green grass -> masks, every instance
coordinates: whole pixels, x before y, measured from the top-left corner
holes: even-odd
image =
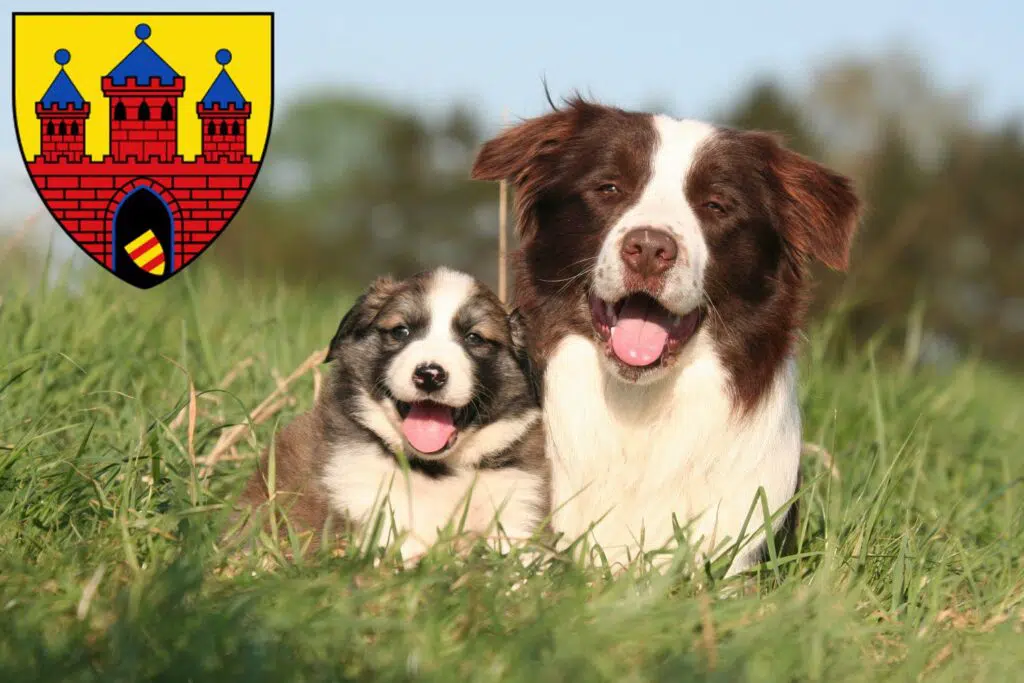
[[[451,680],[526,681],[876,681],[880,680],[1005,681],[1024,679],[1024,473],[1021,383],[977,364],[940,376],[904,371],[861,348],[839,364],[823,359],[830,327],[814,329],[805,348],[802,377],[807,439],[830,451],[841,477],[835,480],[814,455],[806,460],[805,511],[798,552],[735,584],[634,571],[616,578],[556,557],[541,570],[479,551],[461,559],[440,546],[418,569],[401,570],[390,555],[381,563],[358,553],[281,562],[273,572],[230,559],[216,544],[223,501],[237,490],[277,425],[309,406],[315,381],[308,373],[289,386],[290,401],[253,429],[208,480],[199,476],[191,458],[206,455],[227,426],[239,423],[300,363],[330,338],[350,296],[235,283],[210,274],[200,265],[154,291],[136,292],[103,275],[89,279],[80,295],[0,280],[0,681],[176,681]],[[191,448],[187,415],[190,382],[198,393]]]

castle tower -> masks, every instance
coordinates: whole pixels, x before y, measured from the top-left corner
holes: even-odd
[[[57,162],[63,159],[70,162],[82,161],[85,151],[85,124],[90,112],[90,104],[85,101],[64,69],[70,60],[70,53],[65,49],[58,49],[53,57],[61,69],[35,108],[41,127],[41,156],[48,162]]]
[[[152,35],[148,24],[138,24],[134,33],[141,42],[102,80],[102,89],[110,104],[110,153],[115,161],[150,161],[169,162],[177,155],[177,122],[178,100],[184,92],[185,78],[176,73],[145,41]]]
[[[202,123],[202,156],[209,161],[217,161],[224,159],[234,162],[241,161],[246,155],[247,123],[251,113],[251,103],[247,102],[227,72],[226,67],[230,62],[232,57],[230,51],[222,49],[217,51],[216,58],[222,69],[201,101],[197,105],[197,113]]]

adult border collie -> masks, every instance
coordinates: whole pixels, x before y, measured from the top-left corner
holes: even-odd
[[[386,527],[379,541],[386,544],[405,532],[402,551],[406,561],[423,553],[447,524],[498,540],[527,540],[538,528],[549,512],[549,478],[536,389],[530,380],[518,314],[509,315],[490,289],[467,274],[439,267],[398,282],[386,277],[376,280],[342,319],[326,356],[334,368],[314,408],[287,426],[276,439],[274,493],[300,530],[322,531],[329,516],[366,531],[383,512]],[[269,451],[248,483],[242,499],[251,505],[266,501],[269,494]]]
[[[529,348],[542,378],[547,453],[552,462],[553,526],[568,542],[584,536],[600,545],[610,561],[624,561],[638,551],[660,548],[673,538],[673,515],[691,530],[691,540],[705,558],[737,539],[749,514],[748,536],[764,525],[760,504],[750,510],[762,486],[772,515],[783,507],[798,486],[801,433],[794,358],[795,338],[806,308],[808,264],[812,258],[844,271],[861,206],[849,180],[786,148],[772,135],[604,106],[575,98],[553,112],[513,126],[482,146],[471,173],[478,180],[508,180],[515,188],[517,230],[522,243],[516,255],[514,302],[528,322]],[[763,533],[737,554],[727,573],[735,574],[759,562]]]

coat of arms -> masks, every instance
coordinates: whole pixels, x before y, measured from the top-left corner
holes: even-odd
[[[273,93],[273,14],[58,14],[16,13],[13,18],[15,123],[25,164],[41,199],[71,239],[103,267],[128,284],[145,289],[167,280],[196,259],[230,223],[251,189],[261,165],[271,126]]]

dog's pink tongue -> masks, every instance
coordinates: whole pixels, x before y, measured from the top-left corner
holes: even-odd
[[[647,366],[657,361],[664,351],[669,336],[666,312],[647,298],[633,297],[626,301],[618,316],[618,321],[612,330],[611,342],[613,351],[619,360],[631,366]]]
[[[422,453],[434,453],[444,448],[456,430],[453,421],[452,410],[446,406],[430,403],[413,403],[402,424],[402,428],[404,435],[411,445]]]

